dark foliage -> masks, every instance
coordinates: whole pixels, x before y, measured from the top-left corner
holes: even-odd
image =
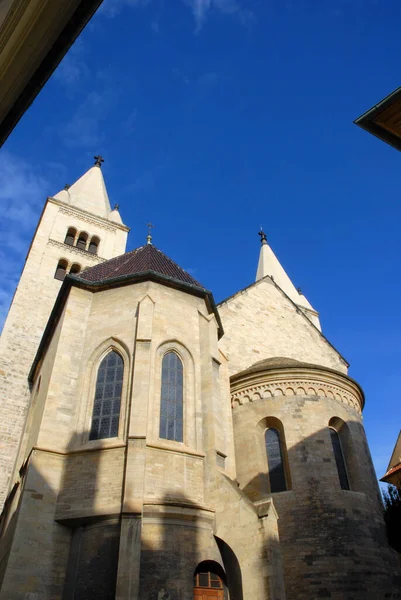
[[[387,490],[383,490],[384,515],[389,543],[397,552],[401,553],[401,491],[391,485],[389,485]]]

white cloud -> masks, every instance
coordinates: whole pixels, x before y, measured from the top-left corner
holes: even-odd
[[[50,188],[48,179],[22,159],[2,149],[0,153],[0,201],[3,208],[2,219],[0,223],[0,331],[6,316],[11,300],[21,272],[28,247],[41,211],[44,200]]]

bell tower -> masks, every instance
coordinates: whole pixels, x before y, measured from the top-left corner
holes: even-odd
[[[93,266],[125,252],[128,229],[122,222],[118,205],[111,208],[101,169],[103,158],[96,155],[94,165],[81,178],[52,197],[47,198],[28,252],[23,270],[6,319],[0,341],[0,381],[2,418],[0,424],[0,509],[5,499],[24,424],[29,394],[27,377],[49,317],[65,276],[79,272],[86,267]]]

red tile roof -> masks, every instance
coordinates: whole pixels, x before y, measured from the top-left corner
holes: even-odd
[[[134,250],[94,266],[85,269],[75,277],[83,281],[94,282],[105,282],[112,279],[147,272],[148,271],[168,277],[174,280],[195,286],[204,289],[202,285],[161,251],[151,244],[147,244]]]
[[[398,472],[399,472],[401,476],[401,463],[399,463],[387,471],[385,475],[379,480],[381,481],[385,481],[391,476]]]

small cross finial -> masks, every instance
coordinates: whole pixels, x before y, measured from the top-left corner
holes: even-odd
[[[96,166],[101,167],[104,162],[104,160],[102,156],[100,155],[96,155],[98,156],[94,156],[95,161],[94,166]]]
[[[150,222],[146,224],[147,229],[148,227],[147,244],[152,244],[152,238],[151,231],[154,227],[154,225]]]
[[[262,244],[267,243],[267,239],[266,235],[263,230],[262,225],[258,234],[260,236],[261,242]]]

